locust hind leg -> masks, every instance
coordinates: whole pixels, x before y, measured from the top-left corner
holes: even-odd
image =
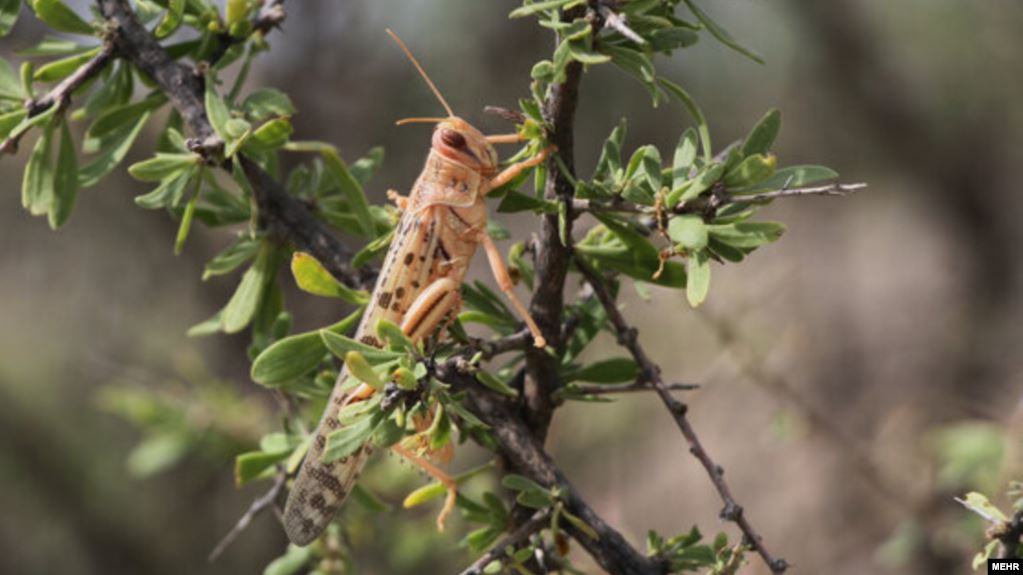
[[[541,331],[524,304],[518,299],[513,290],[514,286],[501,254],[495,243],[485,231],[480,233],[479,241],[482,243],[494,276],[500,288],[515,309],[526,323],[534,339],[534,347],[541,348],[546,347],[546,341]]]

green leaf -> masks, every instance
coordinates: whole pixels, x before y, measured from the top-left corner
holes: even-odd
[[[255,315],[267,286],[273,279],[273,273],[277,269],[271,269],[271,247],[264,243],[256,260],[245,273],[231,298],[224,309],[221,324],[224,333],[235,333],[240,331],[250,323]]]
[[[285,118],[276,118],[263,124],[253,132],[251,138],[247,141],[248,145],[253,146],[260,151],[269,151],[283,146],[290,138],[293,132],[293,127],[290,121]]]
[[[167,11],[154,31],[154,34],[158,40],[164,38],[175,32],[182,23],[187,0],[168,0],[167,5]]]
[[[0,57],[0,98],[13,100],[20,103],[26,99],[26,95],[18,76],[8,62]]]
[[[16,126],[17,126],[25,119],[27,112],[25,109],[21,108],[0,115],[0,138],[6,138]]]
[[[769,178],[774,173],[777,161],[774,155],[765,156],[757,153],[747,157],[724,176],[724,184],[730,188],[751,186],[759,183]]]
[[[204,269],[202,280],[204,281],[212,277],[228,274],[257,255],[260,245],[259,241],[246,237],[241,237],[207,263]]]
[[[230,112],[225,102],[216,91],[216,84],[214,75],[207,75],[206,82],[204,100],[206,110],[211,124],[217,134],[225,143],[229,143],[232,139],[229,135],[227,128],[227,123],[231,119]]]
[[[61,133],[55,174],[53,180],[53,200],[49,212],[49,225],[54,229],[61,227],[68,219],[75,203],[79,186],[78,177],[78,167],[76,153],[71,135],[66,121],[62,121],[61,126]]]
[[[326,464],[349,456],[357,451],[367,443],[375,430],[385,419],[380,412],[372,412],[365,415],[356,421],[333,432],[327,436],[327,440],[322,459]]]
[[[94,29],[65,4],[60,0],[32,0],[32,7],[38,18],[58,31],[80,34],[90,35],[94,34]]]
[[[566,510],[562,510],[562,516],[577,529],[591,539],[595,540],[599,540],[599,536],[595,530],[580,518]]]
[[[263,572],[263,575],[294,575],[304,568],[313,558],[313,546],[300,547],[290,543],[285,554],[275,559],[267,565]]]
[[[21,0],[0,0],[0,37],[6,36],[14,26],[19,15],[21,4]]]
[[[702,217],[694,215],[674,216],[669,223],[668,228],[668,235],[676,242],[685,248],[691,250],[698,250],[703,248],[707,245],[708,239],[708,232]]]
[[[33,77],[34,81],[49,82],[53,82],[65,78],[99,53],[100,48],[96,48],[85,52],[50,62],[35,70]]]
[[[138,135],[142,130],[152,113],[147,113],[137,119],[135,123],[115,137],[108,137],[105,144],[97,156],[79,170],[79,186],[84,187],[89,187],[94,185],[105,176],[114,170],[124,159]]]
[[[156,189],[146,194],[137,196],[134,200],[137,205],[145,209],[157,209],[174,207],[179,204],[191,179],[198,169],[198,166],[194,165],[188,168],[184,168],[167,176]]]
[[[183,435],[166,433],[146,438],[134,448],[128,457],[127,464],[129,473],[133,476],[139,478],[150,477],[167,469],[182,459],[188,452],[189,444]]]
[[[611,57],[605,54],[593,51],[588,47],[586,42],[573,40],[569,42],[569,49],[572,59],[586,65],[596,65],[606,63],[611,61]]]
[[[518,392],[498,377],[484,370],[478,370],[475,374],[476,379],[485,386],[503,395],[511,397],[518,397]]]
[[[515,9],[509,14],[509,18],[519,18],[554,9],[566,9],[576,5],[582,4],[584,0],[543,0],[538,2],[529,3]]]
[[[372,238],[376,236],[374,224],[363,189],[352,175],[344,161],[333,147],[324,147],[320,152],[324,160],[324,164],[328,171],[334,178],[342,193],[348,201],[348,207],[356,217],[365,238]]]
[[[299,288],[314,295],[339,298],[349,303],[359,305],[366,303],[369,299],[369,294],[364,290],[354,290],[346,286],[331,275],[315,257],[304,252],[294,252],[291,263],[291,271]]]
[[[367,360],[375,363],[400,358],[403,354],[387,350],[377,348],[345,336],[328,330],[320,330],[320,335],[327,349],[337,357],[343,360],[349,351],[357,351],[363,354]]]
[[[672,190],[677,189],[687,180],[691,168],[696,158],[697,150],[697,134],[691,126],[684,131],[675,149],[672,167]]]
[[[713,156],[709,130],[705,117],[694,99],[679,85],[663,78],[658,81],[663,85],[680,101],[697,123],[697,130],[700,136],[705,161],[710,162]]]
[[[711,271],[710,266],[710,261],[706,251],[701,251],[690,254],[687,260],[687,278],[686,293],[687,299],[691,306],[696,307],[700,305],[706,298],[709,288]]]
[[[318,367],[328,352],[320,330],[285,337],[275,342],[260,353],[253,362],[250,374],[253,380],[260,385],[274,387],[286,383],[310,372]],[[323,329],[329,332],[342,335],[352,329],[361,317],[363,312],[361,308],[337,323]]]
[[[28,48],[15,51],[19,56],[28,57],[41,57],[62,56],[83,51],[81,50],[87,49],[77,42],[59,37],[47,35],[37,44]]]
[[[271,88],[263,88],[253,92],[243,101],[241,108],[251,119],[259,121],[275,117],[295,115],[296,110],[289,97],[281,91]]]
[[[397,324],[386,319],[379,319],[375,327],[376,332],[380,341],[388,343],[389,348],[395,351],[415,351],[415,347],[413,343],[404,332]]]
[[[661,167],[662,162],[659,151],[654,145],[647,145],[643,154],[641,163],[642,173],[652,192],[656,194],[661,188]]]
[[[194,179],[194,185],[193,192],[189,200],[186,204],[175,239],[174,250],[175,255],[180,255],[188,236],[195,213],[198,198],[202,180],[201,173],[203,169],[199,168],[199,176]]]
[[[501,485],[511,490],[521,492],[536,492],[550,495],[550,491],[544,487],[527,477],[516,474],[506,474],[501,481]]]
[[[99,115],[86,132],[85,136],[86,140],[104,140],[113,133],[119,133],[128,126],[137,124],[137,119],[156,109],[166,102],[166,98],[163,94],[159,93],[137,102],[122,105],[109,108]],[[99,142],[92,144],[99,148]]]
[[[785,225],[774,222],[738,222],[733,224],[723,225],[708,225],[707,228],[711,236],[731,246],[738,248],[755,248],[777,240],[784,233]]]
[[[550,201],[536,198],[513,190],[508,190],[505,194],[497,209],[498,213],[514,213],[524,211],[532,211],[537,214],[546,213],[557,213],[557,203]]]
[[[23,175],[22,196],[22,205],[33,215],[41,215],[49,212],[52,199],[54,176],[52,161],[52,146],[53,126],[51,122],[46,127],[34,146]]]
[[[779,110],[775,109],[770,109],[752,129],[744,141],[741,147],[741,153],[745,158],[754,154],[765,154],[769,152],[780,130],[781,122],[781,115]]]
[[[837,178],[840,174],[824,166],[812,165],[800,165],[779,169],[768,179],[757,184],[754,189],[743,190],[744,193],[754,193],[758,191],[784,189],[804,186]]]
[[[684,186],[672,191],[668,196],[666,200],[669,206],[673,208],[681,202],[685,202],[693,199],[709,189],[720,180],[724,172],[725,164],[717,163],[713,163],[703,169],[697,176],[688,186]]]
[[[764,62],[760,56],[751,50],[741,45],[731,37],[731,35],[706,14],[703,10],[696,6],[693,0],[685,0],[685,2],[694,15],[700,20],[712,35],[722,43],[756,62],[763,64]]]
[[[992,522],[1008,522],[1008,518],[999,508],[992,504],[984,494],[977,492],[968,492],[964,499],[958,500],[966,507],[986,520]]]
[[[583,381],[600,384],[615,384],[633,381],[641,374],[635,359],[624,357],[596,361],[564,375],[564,382]]]
[[[234,474],[236,486],[242,486],[257,478],[264,472],[269,469],[277,463],[287,459],[291,454],[291,450],[277,452],[270,452],[258,451],[239,454],[235,459]]]
[[[157,153],[154,157],[134,164],[128,168],[129,173],[138,180],[149,182],[164,180],[172,175],[197,165],[201,162],[201,157],[193,153],[177,154]]]

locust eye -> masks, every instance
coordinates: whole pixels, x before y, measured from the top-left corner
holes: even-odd
[[[465,147],[466,141],[463,135],[456,131],[448,129],[443,129],[441,136],[441,141],[446,145],[453,148],[460,149]]]

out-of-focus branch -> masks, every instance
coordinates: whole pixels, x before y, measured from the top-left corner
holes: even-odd
[[[278,499],[283,491],[288,476],[282,468],[277,475],[272,487],[265,493],[253,501],[251,505],[231,529],[210,553],[208,561],[213,562],[227,549],[248,526],[254,518],[267,509],[275,507]]]
[[[539,532],[549,523],[549,511],[541,510],[526,522],[522,524],[506,537],[491,547],[491,549],[479,558],[471,565],[462,571],[461,575],[482,575],[484,568],[493,561],[501,559],[507,556],[506,549],[510,547],[514,548],[526,541],[533,535]]]
[[[661,377],[660,368],[648,355],[638,341],[638,330],[629,324],[619,310],[614,299],[603,278],[582,258],[576,257],[576,265],[593,288],[617,334],[619,343],[629,351],[640,367],[643,377],[653,386],[689,445],[690,451],[702,464],[724,503],[724,507],[720,514],[721,518],[736,523],[748,543],[760,554],[772,573],[779,574],[787,571],[788,563],[782,558],[776,558],[768,551],[761,537],[746,518],[743,508],[736,502],[723,475],[723,470],[708,454],[687,417],[687,406],[672,396],[668,387]]]

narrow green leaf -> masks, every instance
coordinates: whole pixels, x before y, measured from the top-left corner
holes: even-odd
[[[668,196],[667,201],[669,207],[675,207],[678,203],[688,201],[693,199],[709,189],[720,180],[724,172],[725,165],[720,163],[713,163],[702,170],[699,174],[688,186],[684,186],[672,191]]]
[[[23,121],[27,114],[27,110],[20,108],[0,115],[0,139],[5,138],[11,133],[11,131]]]
[[[558,9],[566,9],[576,5],[582,4],[584,0],[541,0],[541,1],[530,3],[515,9],[509,14],[509,18],[519,18],[535,14],[549,10]]]
[[[184,154],[175,154],[157,153],[154,157],[129,166],[128,171],[132,176],[141,181],[149,182],[165,180],[168,176],[199,164],[202,160],[198,155],[190,153]]]
[[[763,59],[755,52],[741,45],[724,29],[711,18],[691,0],[684,1],[693,13],[706,27],[711,34],[722,43],[736,51],[761,64],[764,63]]]
[[[777,170],[770,178],[757,184],[754,189],[744,190],[742,192],[754,193],[758,191],[799,187],[835,179],[840,175],[833,170],[824,166],[812,165],[803,165],[799,166],[791,166]]]
[[[248,117],[256,121],[262,121],[273,117],[290,116],[294,115],[296,110],[289,97],[284,92],[271,88],[262,88],[251,93],[242,103],[241,107]]]
[[[19,102],[26,100],[26,94],[20,82],[20,79],[11,66],[6,60],[0,58],[0,98],[13,100]]]
[[[764,115],[752,129],[744,141],[741,148],[742,155],[745,157],[755,154],[767,154],[770,150],[780,130],[781,124],[781,115],[779,110],[775,109],[771,109]]]
[[[32,7],[39,19],[59,31],[71,33],[90,35],[94,34],[94,29],[65,4],[60,0],[32,0]]]
[[[145,209],[159,209],[177,206],[183,198],[185,192],[194,172],[198,169],[195,165],[189,168],[184,168],[167,176],[157,187],[149,193],[137,196],[134,200],[137,205]]]
[[[696,122],[703,149],[703,153],[705,161],[710,162],[713,156],[709,130],[705,117],[694,99],[679,85],[669,80],[663,78],[659,80],[672,94],[676,96]]]
[[[19,15],[21,4],[21,0],[0,0],[0,37],[6,36],[14,26]]]
[[[518,391],[513,388],[496,376],[484,370],[480,370],[475,373],[476,379],[485,386],[503,395],[514,397],[518,397]]]
[[[691,306],[696,307],[700,305],[706,298],[709,289],[710,277],[711,273],[709,257],[705,251],[701,251],[690,254],[687,261],[687,278],[686,293],[687,299]]]
[[[168,0],[167,5],[167,11],[154,31],[154,35],[159,39],[165,38],[175,32],[182,23],[187,0]]]
[[[231,138],[228,133],[227,124],[231,118],[229,109],[224,101],[216,91],[216,84],[214,76],[208,74],[206,81],[204,101],[206,110],[211,124],[218,136],[226,143],[230,142]]]
[[[127,126],[134,125],[138,118],[152,111],[167,102],[166,97],[162,93],[158,93],[139,101],[109,108],[99,115],[86,132],[85,139],[90,140],[102,140],[112,133],[122,130]]]
[[[335,179],[337,184],[348,201],[349,208],[356,217],[364,236],[371,239],[376,236],[373,221],[363,189],[352,175],[347,166],[335,149],[331,147],[322,149],[320,153],[324,160],[325,166]]]
[[[224,333],[235,333],[240,331],[249,324],[257,311],[268,283],[273,279],[271,273],[276,270],[270,270],[272,248],[264,243],[256,260],[245,273],[231,298],[224,309],[221,323]]]
[[[90,187],[98,182],[109,173],[122,161],[153,112],[147,112],[137,119],[134,124],[126,127],[118,133],[108,135],[101,152],[95,158],[80,169],[79,174],[79,187]]]
[[[497,209],[497,213],[513,213],[525,211],[532,211],[537,214],[548,213],[557,213],[557,202],[535,198],[510,189],[505,194]]]
[[[338,358],[344,359],[349,351],[357,351],[363,354],[370,362],[377,362],[390,360],[400,358],[403,354],[387,350],[377,348],[353,339],[343,335],[326,330],[320,330],[320,335],[327,349]]]
[[[678,188],[688,179],[690,170],[696,158],[697,150],[697,135],[694,129],[691,127],[685,130],[681,136],[674,153],[672,168],[672,189],[674,190]]]
[[[68,76],[100,52],[100,48],[94,48],[94,49],[78,54],[50,62],[36,69],[33,75],[34,81],[48,82],[52,82],[60,80]]]
[[[75,203],[79,186],[78,177],[78,166],[76,153],[71,135],[66,121],[62,121],[61,126],[61,131],[56,168],[54,179],[53,201],[49,211],[49,225],[54,229],[61,227],[68,219]]]
[[[616,384],[634,381],[641,374],[635,359],[624,357],[601,360],[588,364],[577,370],[572,371],[564,376],[566,383],[573,381],[583,381],[600,384]]]
[[[180,255],[188,236],[195,213],[198,198],[202,180],[202,171],[200,167],[199,176],[194,178],[194,188],[190,198],[186,204],[178,230],[175,238],[174,251],[175,255]]]
[[[264,570],[262,575],[294,575],[298,573],[308,564],[313,557],[313,550],[312,546],[300,547],[290,543],[284,555],[278,557],[268,564]]]
[[[37,141],[30,156],[23,175],[22,196],[22,204],[32,215],[41,215],[49,212],[52,199],[54,176],[52,161],[52,147],[53,125],[49,122]]]
[[[272,452],[268,453],[263,451],[248,452],[240,454],[235,458],[234,474],[236,486],[242,486],[259,477],[262,473],[271,468],[276,464],[288,458],[291,454],[290,450],[281,452]]]

